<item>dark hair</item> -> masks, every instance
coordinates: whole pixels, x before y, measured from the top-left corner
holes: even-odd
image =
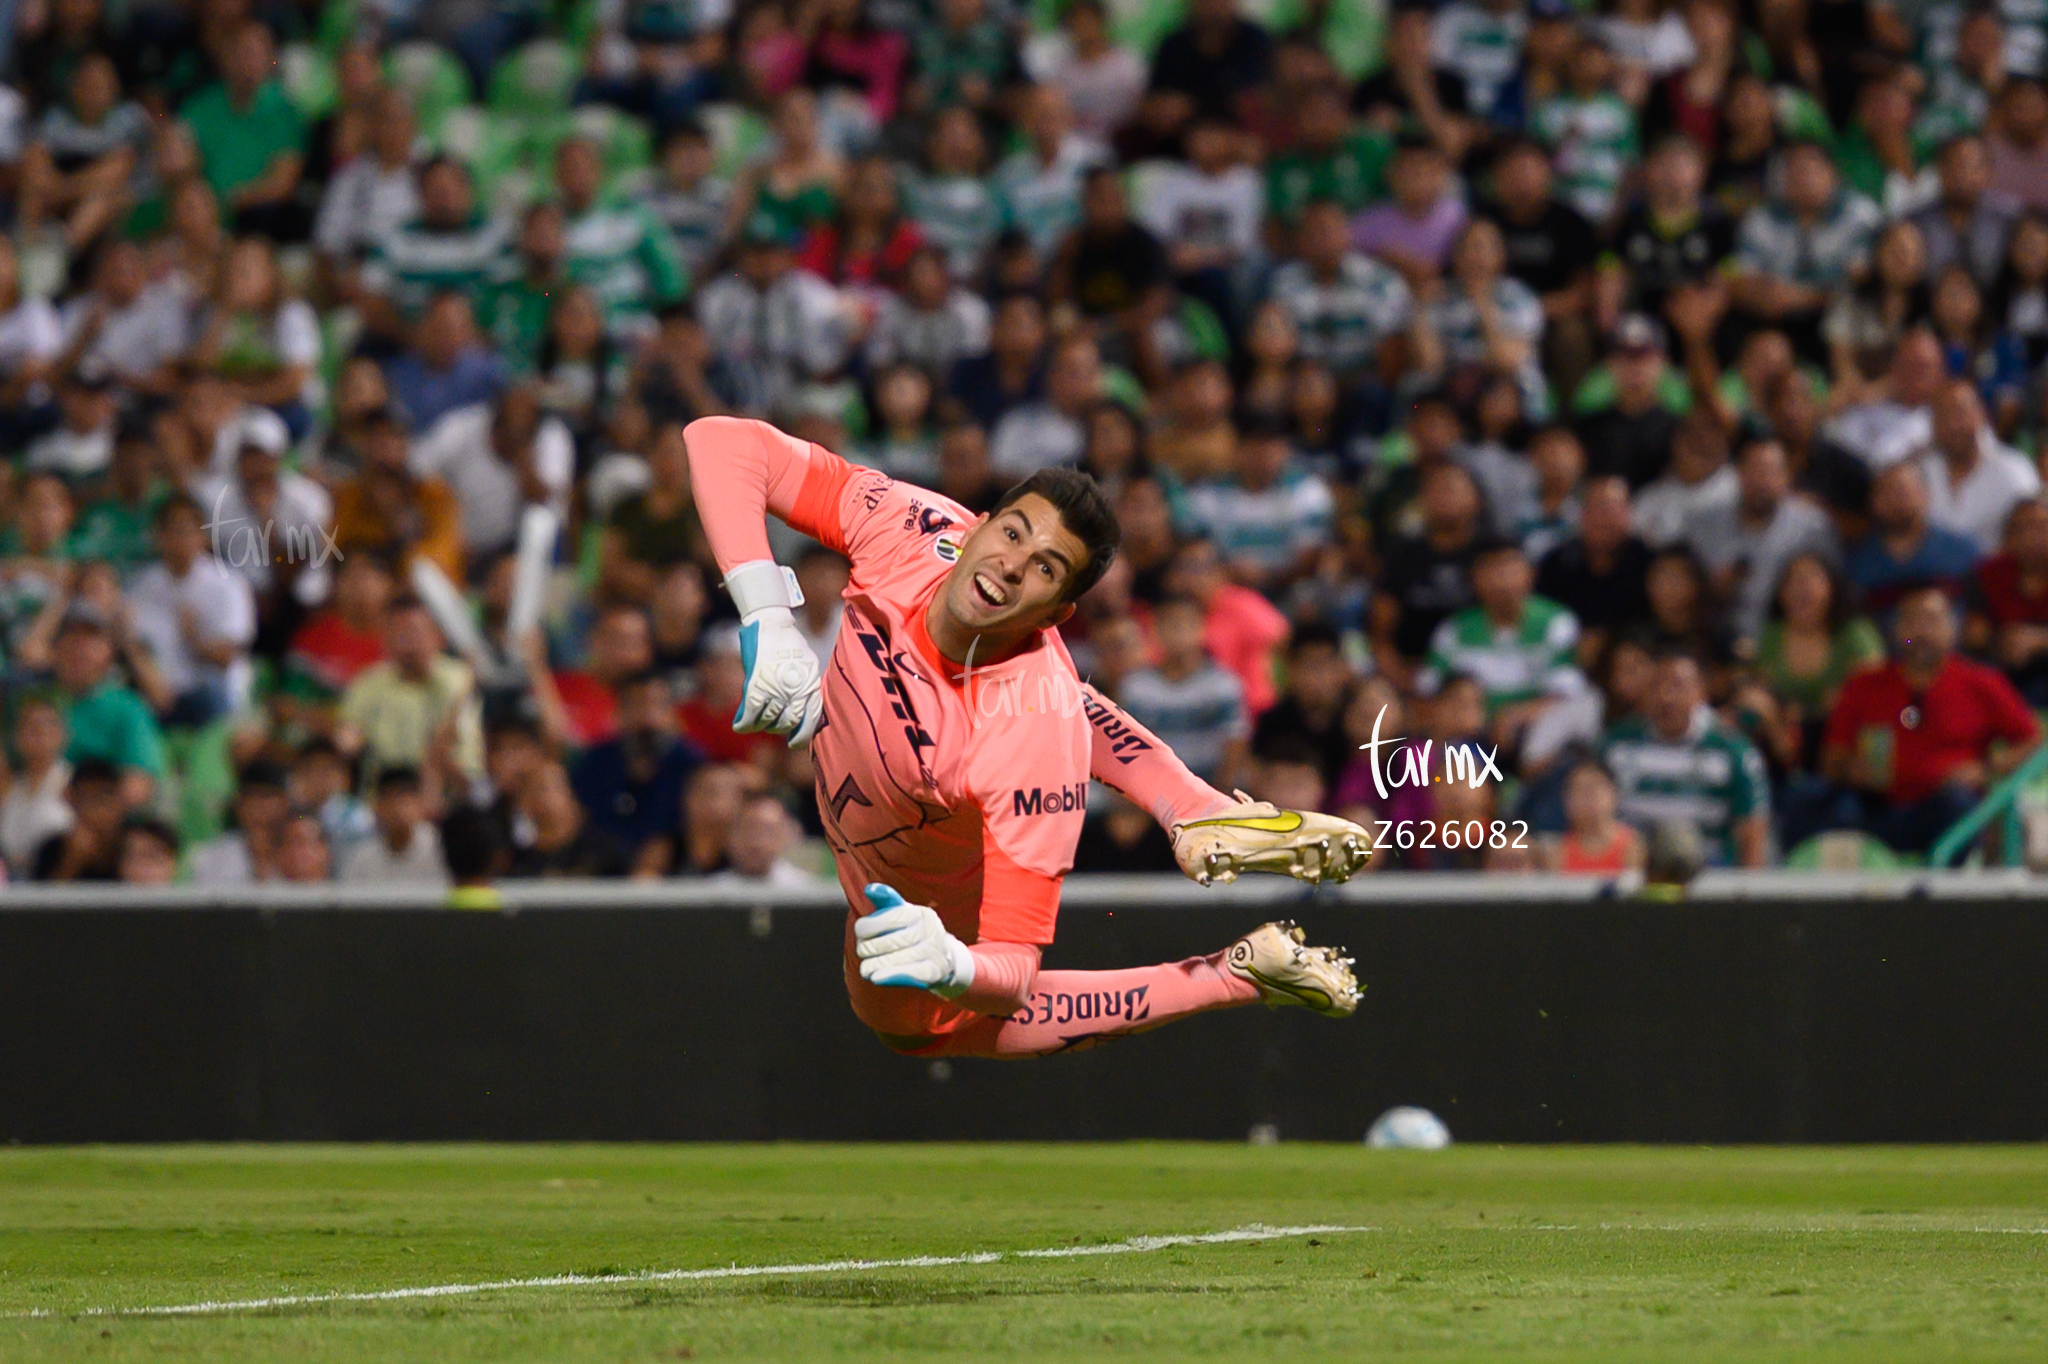
[[[376,795],[381,796],[394,791],[403,790],[417,792],[421,787],[421,775],[417,767],[400,763],[380,770],[375,783]]]
[[[1342,653],[1343,643],[1341,633],[1335,625],[1324,619],[1316,618],[1296,624],[1287,646],[1287,654],[1291,657],[1309,648],[1328,648]]]
[[[181,843],[178,834],[168,823],[158,818],[146,816],[131,816],[122,821],[121,836],[124,840],[129,833],[139,833],[156,841],[171,855],[175,856],[181,851]]]
[[[152,524],[160,529],[167,524],[172,516],[180,512],[189,512],[205,525],[205,511],[197,501],[187,493],[177,492],[166,496],[156,509],[152,518]]]
[[[443,855],[450,877],[457,882],[472,881],[491,877],[497,872],[504,845],[500,823],[489,811],[473,806],[461,806],[446,816],[439,827]]]
[[[122,779],[120,769],[112,762],[103,758],[84,758],[74,764],[67,785],[67,790],[90,784],[118,786]]]
[[[1073,569],[1062,589],[1061,601],[1072,602],[1092,588],[1105,574],[1120,542],[1120,527],[1111,504],[1094,478],[1085,472],[1059,465],[1039,470],[1007,490],[989,513],[993,518],[1025,496],[1035,494],[1049,502],[1059,513],[1063,527],[1080,540],[1088,552],[1087,560]]]
[[[1784,621],[1785,614],[1782,602],[1784,585],[1794,566],[1803,561],[1811,561],[1821,569],[1827,581],[1830,595],[1824,623],[1832,638],[1853,616],[1851,587],[1844,575],[1824,555],[1808,552],[1794,555],[1786,561],[1772,584],[1767,604],[1767,620]]]

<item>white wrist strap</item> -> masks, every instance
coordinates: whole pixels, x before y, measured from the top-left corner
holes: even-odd
[[[946,984],[932,987],[932,992],[944,998],[956,998],[972,986],[975,976],[975,962],[971,951],[964,942],[949,935],[947,941],[948,952],[952,962],[952,977]]]
[[[803,605],[804,598],[793,571],[765,558],[737,565],[724,576],[724,583],[743,620],[762,610],[772,607],[794,608]]]

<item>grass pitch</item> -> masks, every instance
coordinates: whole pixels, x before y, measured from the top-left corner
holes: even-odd
[[[1443,1153],[1375,1153],[1357,1147],[1064,1146],[1060,1147],[711,1147],[131,1148],[0,1152],[0,1342],[2,1360],[248,1360],[1097,1359],[2020,1360],[2048,1359],[2048,1148],[1718,1150],[1462,1148]],[[1371,1230],[1102,1255],[752,1277],[508,1288],[439,1298],[336,1302],[180,1316],[84,1315],[88,1311],[529,1278],[1016,1251],[1225,1230],[1252,1224],[1354,1224]]]

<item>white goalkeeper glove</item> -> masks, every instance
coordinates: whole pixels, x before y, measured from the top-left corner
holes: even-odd
[[[975,973],[974,959],[966,944],[948,932],[934,909],[907,903],[895,889],[876,882],[863,888],[873,910],[855,921],[856,950],[863,979],[875,985],[926,989],[947,999],[957,997],[972,985]]]
[[[739,565],[725,575],[725,584],[741,614],[740,645],[745,678],[742,701],[732,723],[737,733],[768,732],[787,735],[792,746],[806,745],[817,728],[823,713],[820,664],[794,622],[791,608],[804,602],[793,575],[769,559]]]

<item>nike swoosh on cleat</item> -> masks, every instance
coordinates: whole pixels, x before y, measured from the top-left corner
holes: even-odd
[[[1297,812],[1288,811],[1273,817],[1220,817],[1193,821],[1182,828],[1227,827],[1245,828],[1263,832],[1288,833],[1297,831],[1303,824],[1302,816]]]

